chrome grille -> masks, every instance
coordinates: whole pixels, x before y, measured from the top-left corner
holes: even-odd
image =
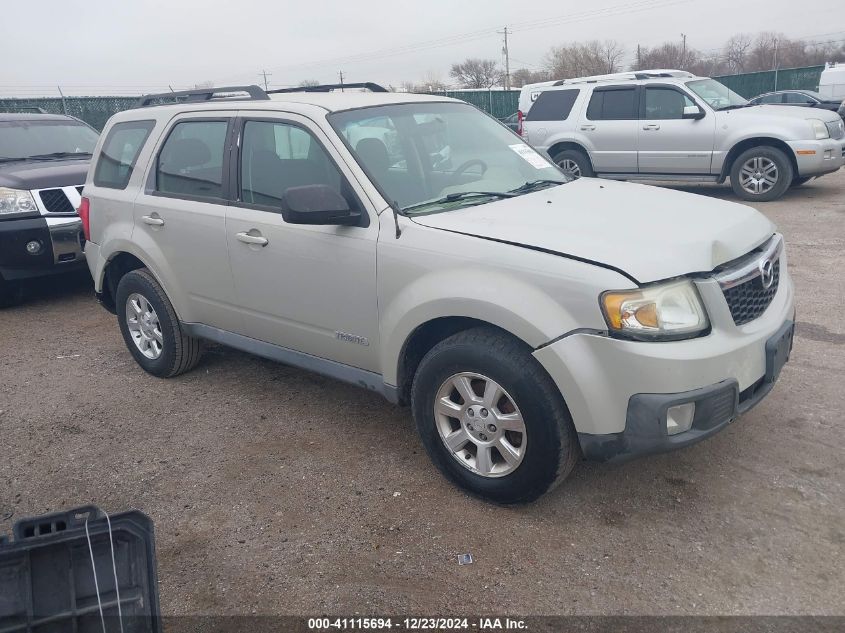
[[[845,122],[841,121],[827,122],[826,125],[828,129],[830,137],[835,140],[839,140],[845,138]]]
[[[776,234],[768,242],[739,261],[718,272],[715,277],[721,288],[731,314],[736,325],[743,325],[761,316],[773,301],[779,287],[782,249],[783,245],[782,237]]]
[[[62,189],[46,189],[39,192],[43,204],[47,211],[51,213],[74,213],[75,209],[65,193]]]

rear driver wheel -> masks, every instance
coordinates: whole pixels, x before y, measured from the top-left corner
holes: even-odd
[[[176,376],[192,369],[199,361],[201,354],[201,341],[185,333],[172,306],[163,289],[147,269],[138,269],[126,274],[119,282],[116,294],[116,305],[119,324],[126,346],[138,364],[146,371],[156,376],[167,378]]]

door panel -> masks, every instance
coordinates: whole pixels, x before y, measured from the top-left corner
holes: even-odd
[[[645,86],[642,92],[643,104],[638,128],[638,161],[640,173],[676,174],[710,174],[715,136],[715,116],[707,115],[702,119],[683,119],[684,107],[697,105],[692,99],[677,89],[670,87]]]
[[[136,199],[134,211],[134,241],[147,244],[147,250],[159,250],[162,271],[171,278],[161,280],[179,294],[170,298],[180,312],[179,317],[185,321],[201,323],[228,330],[241,328],[239,311],[234,306],[234,291],[228,258],[225,224],[225,159],[230,119],[207,112],[200,117],[187,115],[178,119],[166,134],[166,140],[150,165],[147,181],[149,190],[142,191]]]
[[[589,146],[590,157],[595,171],[601,173],[635,173],[637,169],[637,127],[637,90],[635,86],[595,88],[589,102],[579,122],[579,131]]]
[[[226,223],[229,252],[237,299],[242,308],[245,336],[371,371],[378,371],[378,310],[376,288],[376,247],[378,223],[354,227],[299,225],[286,223],[280,212],[285,188],[313,184],[325,184],[335,187],[354,204],[367,204],[335,150],[321,131],[309,127],[304,119],[288,114],[284,120],[245,120],[239,151],[242,159],[239,180],[243,182],[237,193],[240,200],[228,207]],[[369,209],[365,207],[361,209],[369,220]],[[291,138],[291,132],[295,143],[280,140]]]

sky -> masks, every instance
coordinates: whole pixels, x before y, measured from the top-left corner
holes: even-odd
[[[0,42],[0,96],[58,96],[58,85],[66,95],[99,94],[131,95],[191,87],[211,80],[215,85],[263,84],[262,70],[267,72],[270,87],[286,87],[310,79],[334,83],[342,70],[345,81],[372,81],[389,86],[434,76],[450,84],[449,66],[468,57],[502,59],[502,28],[509,27],[511,68],[539,69],[549,48],[575,41],[615,39],[624,45],[631,60],[638,44],[650,46],[687,36],[688,47],[715,52],[732,34],[769,30],[818,41],[845,40],[845,6],[841,0],[596,0],[589,3],[554,0],[313,0],[309,2],[276,0],[2,0],[5,27]]]

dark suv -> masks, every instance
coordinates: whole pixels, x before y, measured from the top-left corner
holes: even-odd
[[[81,246],[82,228],[77,212],[90,158],[99,134],[88,125],[72,117],[46,114],[18,114],[0,113],[0,307],[16,303],[23,297],[23,280],[85,268]]]

